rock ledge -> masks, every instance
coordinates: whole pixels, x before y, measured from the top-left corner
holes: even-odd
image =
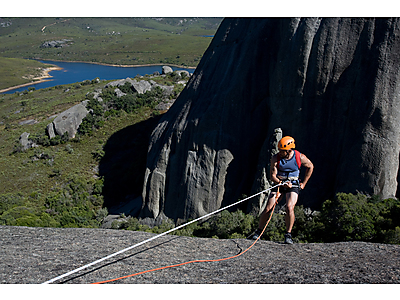
[[[114,282],[122,284],[136,283],[165,284],[191,283],[202,284],[215,284],[219,283],[238,284],[260,283],[264,284],[285,283],[400,283],[400,245],[393,245],[353,242],[322,244],[301,244],[287,245],[275,242],[259,241],[249,251],[234,259],[218,262],[195,263],[159,271],[152,272]],[[39,228],[0,226],[1,246],[0,258],[3,266],[0,272],[0,283],[17,284],[35,284],[42,283],[154,236],[150,233],[101,229]],[[86,284],[115,278],[151,269],[198,259],[216,259],[236,255],[251,245],[252,241],[243,239],[223,240],[203,238],[195,238],[167,235],[145,244],[62,279],[56,283]]]

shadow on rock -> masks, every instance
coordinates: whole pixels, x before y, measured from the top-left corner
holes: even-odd
[[[157,124],[161,116],[157,116],[127,127],[113,134],[106,143],[104,148],[105,154],[100,161],[99,170],[99,174],[104,177],[104,185],[103,189],[104,201],[104,206],[108,208],[110,214],[119,214],[123,213],[126,215],[136,216],[140,211],[142,203],[141,195],[145,173],[147,152],[150,135]]]

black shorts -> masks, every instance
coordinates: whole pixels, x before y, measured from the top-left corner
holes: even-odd
[[[276,193],[278,190],[279,187],[279,192],[282,194],[291,193],[289,192],[294,192],[298,194],[299,194],[301,190],[300,187],[297,182],[296,183],[292,183],[292,188],[286,188],[282,186],[273,188],[271,191]]]

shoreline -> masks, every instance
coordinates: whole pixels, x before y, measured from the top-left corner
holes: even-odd
[[[52,79],[47,79],[52,77],[54,76],[49,75],[49,72],[56,70],[62,70],[62,68],[55,66],[56,67],[51,67],[43,69],[42,72],[41,76],[32,78],[34,81],[19,85],[10,87],[0,90],[0,93],[7,92],[11,90],[16,89],[23,87],[49,81]]]
[[[48,60],[46,61],[57,62],[62,62],[83,63],[94,64],[106,66],[121,67],[137,67],[156,66],[172,66],[180,68],[191,69],[196,69],[197,67],[186,66],[174,64],[149,64],[131,65],[111,64],[95,62],[81,61],[75,61],[55,60]],[[40,60],[45,61],[47,60],[45,59],[33,59],[38,61]]]
[[[28,83],[22,84],[15,86],[10,87],[0,90],[0,93],[8,92],[9,91],[15,89],[48,81],[50,81],[50,79],[46,79],[54,76],[49,75],[50,70],[51,71],[58,70],[62,70],[62,68],[55,65],[52,67],[46,68],[42,70],[42,76],[37,77],[32,79],[36,81],[33,81]],[[49,61],[57,63],[58,62],[65,62],[86,63],[95,64],[99,65],[117,67],[135,67],[158,66],[171,66],[180,68],[191,69],[195,70],[197,68],[195,67],[188,67],[179,65],[171,64],[154,64],[132,65],[123,65],[109,64],[93,62],[77,61],[71,61],[53,60],[49,60]],[[37,60],[45,60],[43,59],[34,59]]]

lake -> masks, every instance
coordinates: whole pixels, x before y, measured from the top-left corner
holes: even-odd
[[[52,87],[58,85],[68,84],[77,82],[81,82],[85,80],[91,80],[98,77],[102,80],[124,79],[128,77],[132,78],[138,75],[152,74],[157,71],[161,74],[162,72],[162,66],[145,66],[141,67],[137,66],[133,67],[126,67],[110,66],[87,63],[73,62],[66,62],[38,60],[43,63],[55,65],[63,69],[51,71],[48,73],[53,77],[48,81],[10,90],[5,94],[10,94],[23,91],[28,90],[28,87],[34,87],[37,89]],[[173,67],[171,66],[174,71],[179,70],[186,70],[193,74],[194,69]]]

